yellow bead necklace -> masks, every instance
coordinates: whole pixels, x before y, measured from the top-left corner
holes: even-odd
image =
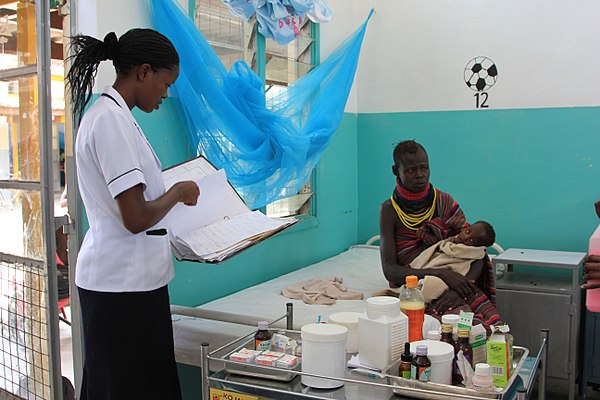
[[[437,191],[433,189],[434,192],[433,201],[430,207],[421,213],[411,214],[404,212],[401,208],[396,202],[393,195],[391,197],[391,202],[399,218],[404,225],[408,228],[412,230],[417,230],[418,226],[425,221],[431,219],[435,212],[436,204]]]

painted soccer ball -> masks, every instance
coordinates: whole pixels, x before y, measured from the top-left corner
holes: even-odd
[[[467,86],[474,91],[479,92],[485,91],[491,88],[496,83],[498,75],[497,67],[491,59],[482,56],[480,57],[476,57],[470,60],[467,64],[464,71],[464,79]]]

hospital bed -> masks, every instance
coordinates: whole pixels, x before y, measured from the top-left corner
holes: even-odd
[[[293,325],[289,328],[284,318],[271,325],[272,328],[286,328],[299,330],[302,325],[316,322],[319,318],[325,322],[331,313],[346,311],[365,312],[364,300],[339,300],[333,305],[309,305],[300,300],[289,299],[280,294],[282,289],[296,283],[319,277],[341,277],[346,288],[364,293],[364,299],[370,297],[373,292],[387,287],[388,283],[383,275],[379,255],[379,247],[373,244],[378,238],[374,237],[362,245],[354,245],[344,252],[322,261],[197,307],[171,306],[177,362],[200,366],[199,340],[208,341],[213,349],[234,338],[242,336],[255,329],[258,321],[265,320],[271,322],[279,318],[285,312],[287,303],[293,303]]]
[[[388,283],[383,275],[380,261],[379,246],[375,245],[379,238],[375,236],[364,244],[350,246],[348,250],[322,261],[197,307],[187,307],[172,305],[176,360],[180,363],[201,367],[204,387],[208,385],[207,376],[203,371],[220,370],[223,366],[210,361],[210,368],[207,354],[254,332],[258,321],[264,320],[269,321],[272,328],[285,328],[289,330],[299,330],[303,325],[321,320],[326,321],[330,314],[345,311],[365,312],[364,300],[339,300],[333,305],[309,305],[300,300],[289,299],[280,294],[282,289],[296,283],[319,277],[341,277],[346,288],[364,293],[365,299],[371,296],[373,292],[387,287]],[[539,365],[546,366],[543,362],[546,353],[548,333],[542,333],[540,352],[532,358],[532,370],[537,371]],[[541,392],[545,393],[545,378],[543,378]],[[533,385],[528,385],[528,395]]]
[[[371,297],[372,292],[388,287],[388,283],[383,274],[380,259],[377,234],[363,244],[350,246],[348,250],[322,261],[232,294],[197,307],[171,306],[175,341],[175,349],[177,360],[182,363],[200,366],[198,343],[199,338],[208,341],[212,346],[219,346],[257,326],[257,322],[263,320],[270,322],[280,317],[286,308],[286,303],[293,303],[293,327],[286,326],[285,320],[280,320],[271,327],[299,330],[303,325],[319,320],[326,321],[330,314],[344,311],[365,312],[365,300],[339,300],[333,305],[309,305],[300,300],[292,300],[281,295],[281,290],[293,284],[319,277],[341,277],[346,288],[364,293],[364,299]],[[500,253],[504,250],[494,243],[493,248]]]

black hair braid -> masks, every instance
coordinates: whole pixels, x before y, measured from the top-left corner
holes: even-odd
[[[68,58],[73,63],[67,74],[67,84],[69,88],[73,105],[73,111],[75,120],[79,122],[83,113],[84,108],[91,98],[92,90],[99,63],[106,59],[106,50],[103,42],[93,37],[83,35],[79,35],[72,38],[71,46],[74,50],[75,55]]]

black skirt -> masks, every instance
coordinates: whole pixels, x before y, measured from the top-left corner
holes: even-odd
[[[174,354],[174,347],[168,288],[164,287],[148,292],[133,292],[115,293],[90,291],[78,287],[82,313],[84,341],[84,371],[80,400],[157,399],[169,399],[178,400],[182,398]]]

